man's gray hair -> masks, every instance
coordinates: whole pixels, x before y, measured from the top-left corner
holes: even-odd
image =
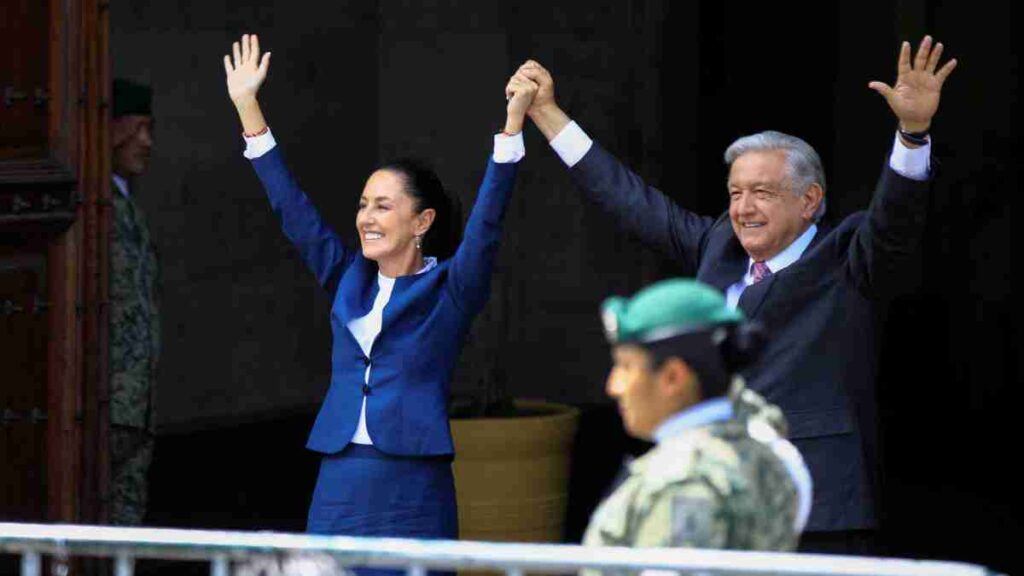
[[[826,187],[825,175],[819,155],[809,144],[800,138],[776,131],[766,131],[742,137],[734,141],[725,151],[724,158],[727,165],[731,165],[738,157],[749,152],[779,150],[786,152],[788,174],[795,194],[800,195],[811,185],[817,183],[823,191],[822,201],[813,216],[814,221],[818,222],[825,213],[826,201],[824,194]]]

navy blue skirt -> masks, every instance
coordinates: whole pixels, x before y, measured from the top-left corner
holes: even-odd
[[[388,455],[369,445],[350,444],[339,453],[323,457],[307,520],[307,533],[358,536],[458,539],[458,522],[451,456],[400,456]]]

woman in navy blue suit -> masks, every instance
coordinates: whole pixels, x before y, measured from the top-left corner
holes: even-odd
[[[453,450],[446,409],[451,374],[473,318],[486,303],[505,210],[514,183],[517,163],[524,155],[521,131],[525,114],[538,87],[524,76],[513,76],[506,87],[507,118],[504,132],[495,136],[494,150],[461,242],[455,240],[460,222],[435,174],[413,161],[388,163],[370,175],[360,197],[356,224],[361,246],[347,247],[324,223],[289,173],[255,97],[269,69],[270,53],[261,55],[256,35],[244,35],[224,60],[229,94],[239,113],[246,142],[245,156],[251,160],[284,230],[322,286],[332,295],[332,370],[330,386],[306,446],[324,455],[309,511],[307,530],[315,533],[457,539],[457,519],[451,465]]]

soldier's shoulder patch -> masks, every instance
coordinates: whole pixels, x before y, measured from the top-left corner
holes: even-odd
[[[673,496],[671,504],[671,531],[670,538],[672,546],[679,546],[700,547],[709,543],[714,539],[718,504],[713,499],[703,496],[681,494]]]

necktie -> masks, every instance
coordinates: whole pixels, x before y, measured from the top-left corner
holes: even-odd
[[[764,261],[758,261],[753,263],[751,270],[752,279],[754,284],[756,284],[772,275],[772,272]]]

